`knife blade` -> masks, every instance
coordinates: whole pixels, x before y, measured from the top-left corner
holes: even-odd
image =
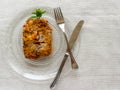
[[[73,46],[76,40],[79,35],[79,33],[84,23],[84,21],[82,20],[80,21],[79,21],[72,33],[69,41],[70,48],[72,49]],[[50,86],[51,89],[55,87],[54,86],[56,85],[56,81],[57,82],[59,78],[63,68],[67,59],[69,55],[67,52],[66,50],[66,52],[60,66],[58,71],[53,81]]]
[[[75,42],[79,35],[81,29],[84,22],[82,19],[81,21],[79,21],[72,33],[69,41],[69,45],[72,50],[72,48]]]

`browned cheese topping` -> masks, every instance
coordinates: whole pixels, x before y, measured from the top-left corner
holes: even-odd
[[[52,52],[52,29],[49,24],[47,20],[43,18],[39,18],[41,19],[33,19],[27,20],[25,25],[23,27],[23,49],[25,57],[31,59],[36,59],[43,56],[49,56]]]

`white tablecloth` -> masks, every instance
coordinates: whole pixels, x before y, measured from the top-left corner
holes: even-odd
[[[55,90],[120,90],[120,4],[119,6],[120,1],[118,0],[58,0],[7,0],[0,0],[0,90],[50,90],[49,87],[50,83],[46,84],[38,84],[27,82],[18,78],[15,74],[11,73],[9,66],[4,62],[6,61],[4,57],[6,56],[4,52],[5,39],[9,24],[16,14],[20,12],[22,10],[35,6],[46,6],[55,7],[59,6],[61,7],[65,17],[70,21],[68,23],[72,24],[71,25],[71,29],[72,31],[74,27],[78,21],[82,19],[86,21],[82,29],[80,37],[80,42],[79,63],[79,70],[75,71],[73,71],[66,77],[60,80]]]

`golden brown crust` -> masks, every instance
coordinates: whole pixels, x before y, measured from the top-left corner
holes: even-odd
[[[23,27],[23,48],[24,54],[26,58],[35,59],[36,59],[43,56],[47,56],[51,54],[52,52],[52,29],[49,24],[47,20],[43,18],[39,19],[33,19],[26,21],[26,23]]]

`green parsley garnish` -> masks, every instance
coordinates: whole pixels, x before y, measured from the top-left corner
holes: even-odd
[[[43,17],[41,16],[47,12],[40,9],[36,9],[36,11],[31,13],[35,16],[32,16],[28,19],[39,19],[41,17]]]

